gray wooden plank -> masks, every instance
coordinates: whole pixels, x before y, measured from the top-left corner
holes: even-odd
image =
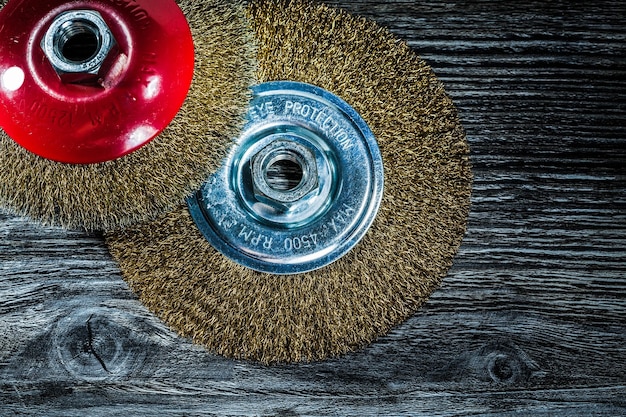
[[[444,284],[418,314],[363,351],[321,363],[271,367],[232,361],[210,354],[168,330],[138,302],[126,286],[99,236],[42,227],[7,214],[0,214],[0,415],[92,416],[125,415],[245,415],[252,416],[353,415],[495,416],[626,415],[626,168],[626,43],[625,6],[619,1],[574,2],[410,1],[353,1],[340,6],[379,21],[408,41],[433,66],[457,104],[471,145],[475,178],[473,206],[465,242]]]

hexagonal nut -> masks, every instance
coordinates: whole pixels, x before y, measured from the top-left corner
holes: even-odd
[[[317,191],[319,186],[317,161],[314,151],[299,143],[291,140],[277,140],[267,145],[251,158],[252,179],[254,196],[258,201],[269,205],[278,210],[287,211]],[[282,161],[289,161],[297,165],[302,172],[302,179],[296,187],[288,189],[280,189],[269,183],[268,173],[271,167]]]
[[[71,83],[86,83],[92,81],[96,81],[106,73],[115,59],[113,51],[117,51],[117,43],[110,29],[99,12],[91,10],[71,10],[58,15],[47,30],[41,42],[41,46],[45,55],[54,69],[64,82]]]

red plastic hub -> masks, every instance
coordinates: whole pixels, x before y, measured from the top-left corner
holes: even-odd
[[[192,81],[194,65],[194,49],[192,35],[185,17],[173,0],[110,0],[106,1],[10,0],[0,13],[0,127],[16,142],[24,148],[42,157],[64,163],[85,164],[110,161],[131,153],[155,138],[174,119],[185,99]]]

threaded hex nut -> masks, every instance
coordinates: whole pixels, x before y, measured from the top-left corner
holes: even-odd
[[[281,210],[289,210],[292,206],[316,191],[319,186],[317,161],[314,152],[306,146],[292,140],[276,140],[265,147],[254,156],[251,161],[252,178],[254,195],[257,200]],[[298,166],[302,174],[299,184],[293,188],[278,188],[269,181],[268,174],[272,166],[281,161],[289,161]]]
[[[115,38],[100,13],[90,10],[71,10],[58,15],[47,30],[41,42],[41,46],[47,59],[60,77],[83,81],[87,78],[93,78],[102,72],[111,52],[117,45]]]

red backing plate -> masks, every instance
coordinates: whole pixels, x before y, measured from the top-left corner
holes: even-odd
[[[152,140],[171,122],[181,107],[190,88],[194,66],[194,49],[192,35],[184,15],[173,0],[114,0],[110,1],[11,0],[0,12],[0,127],[18,144],[41,157],[65,163],[83,164],[103,162],[116,159],[134,151]],[[99,13],[115,39],[115,46],[108,55],[101,71],[87,83],[60,74],[51,64],[42,47],[42,40],[55,19],[65,11],[87,10]]]

